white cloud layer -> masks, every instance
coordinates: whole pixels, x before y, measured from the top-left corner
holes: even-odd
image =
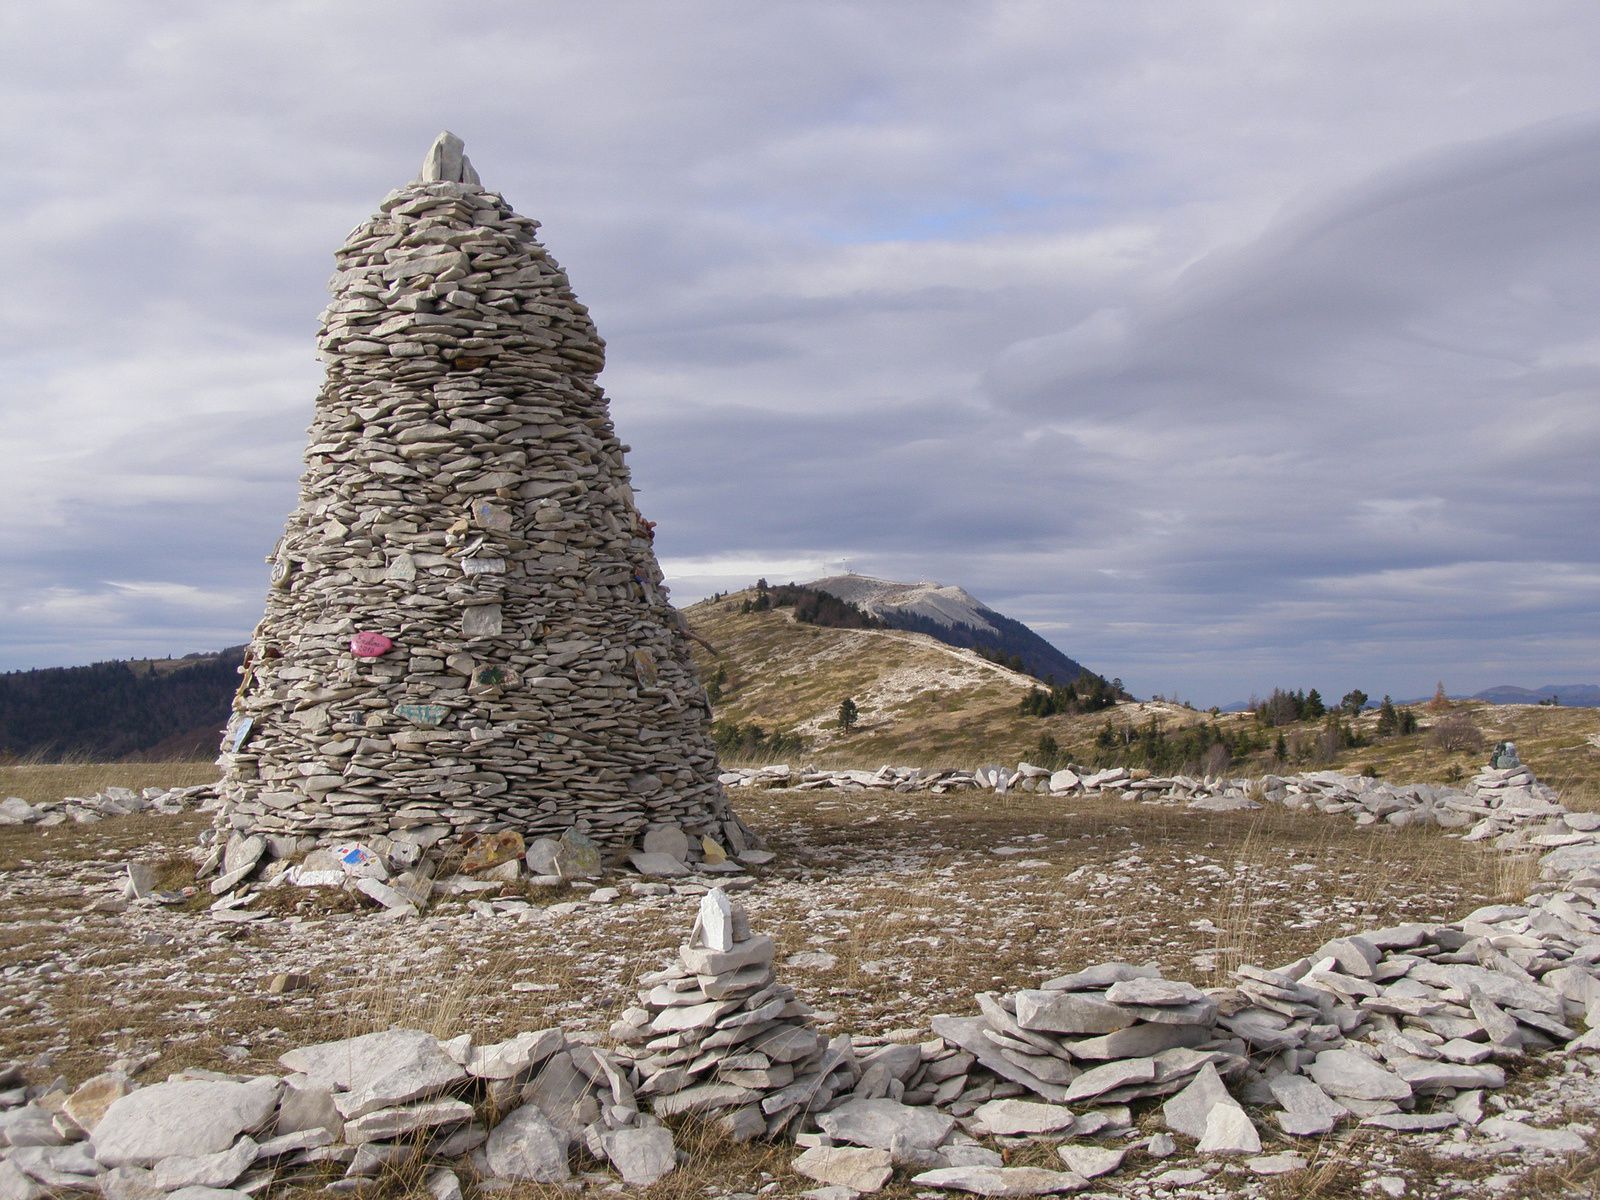
[[[1600,13],[1587,3],[1159,6],[978,3],[735,5],[731,0],[459,9],[405,0],[257,4],[77,2],[11,6],[0,18],[0,146],[10,167],[7,288],[1,289],[0,670],[242,641],[260,613],[266,554],[292,504],[318,372],[310,342],[333,249],[414,167],[438,128],[459,132],[487,182],[535,218],[609,341],[608,391],[676,596],[836,568],[959,583],[1135,689],[1223,703],[1278,684],[1377,694],[1599,680],[1595,463],[1600,454]]]

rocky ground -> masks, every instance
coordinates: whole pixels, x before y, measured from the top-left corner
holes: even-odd
[[[755,930],[774,938],[777,976],[818,1010],[822,1032],[907,1043],[927,1040],[936,1014],[973,1015],[975,993],[1016,991],[1105,960],[1155,964],[1170,978],[1220,984],[1234,964],[1284,964],[1342,934],[1409,921],[1444,922],[1516,890],[1503,857],[1427,828],[1365,828],[1310,812],[1208,813],[1114,798],[1032,795],[740,791],[740,813],[768,839],[776,860],[731,883]],[[706,883],[614,881],[443,898],[422,918],[385,919],[342,892],[273,888],[248,913],[207,911],[209,896],[176,907],[137,903],[120,912],[85,911],[120,892],[128,860],[155,863],[165,884],[180,884],[204,816],[143,814],[86,824],[0,829],[0,1056],[20,1063],[28,1083],[80,1082],[120,1061],[148,1084],[184,1067],[281,1075],[278,1057],[293,1048],[398,1025],[486,1043],[554,1025],[599,1039],[635,1000],[641,976],[665,966],[692,921]],[[1484,1098],[1487,1118],[1511,1117],[1486,1133],[1468,1126],[1405,1137],[1360,1126],[1321,1138],[1288,1139],[1263,1120],[1264,1154],[1297,1153],[1306,1162],[1281,1175],[1258,1175],[1239,1158],[1152,1157],[1149,1138],[1163,1129],[1159,1104],[1108,1146],[1132,1149],[1119,1173],[1095,1182],[1102,1195],[1562,1195],[1587,1176],[1600,1089],[1587,1054],[1535,1057],[1510,1067],[1511,1086]],[[816,1184],[788,1170],[793,1155],[734,1149],[708,1137],[697,1152],[722,1167],[653,1185],[693,1193],[804,1192]],[[1045,1166],[1048,1148],[1022,1140],[1004,1146],[1008,1163]]]

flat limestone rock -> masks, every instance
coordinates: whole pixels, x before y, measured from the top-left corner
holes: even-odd
[[[1412,1095],[1412,1088],[1396,1074],[1353,1050],[1331,1049],[1320,1052],[1309,1068],[1309,1074],[1328,1095],[1368,1101],[1391,1101],[1407,1099]]]
[[[1567,1154],[1583,1151],[1586,1143],[1582,1135],[1571,1129],[1543,1129],[1512,1118],[1501,1116],[1485,1120],[1478,1127],[1479,1131],[1489,1136],[1508,1142],[1522,1149]]]
[[[774,949],[771,939],[765,935],[755,935],[742,942],[736,942],[729,951],[719,951],[686,945],[680,946],[679,957],[685,967],[692,973],[698,975],[720,975],[752,965],[771,963]]]
[[[1063,1098],[1068,1102],[1093,1098],[1122,1087],[1153,1082],[1158,1074],[1154,1058],[1142,1058],[1109,1062],[1102,1066],[1093,1068],[1077,1077],[1067,1089]]]
[[[508,1081],[547,1058],[565,1044],[565,1034],[558,1028],[537,1031],[521,1033],[504,1042],[470,1048],[465,1066],[467,1072],[475,1078]]]
[[[1066,1048],[1074,1060],[1106,1061],[1115,1059],[1151,1057],[1169,1049],[1197,1046],[1213,1037],[1213,1030],[1208,1026],[1141,1022],[1104,1035],[1067,1042]]]
[[[1129,1003],[1121,1006],[1131,1017],[1142,1021],[1167,1024],[1209,1026],[1214,1023],[1218,1011],[1216,1002],[1203,996],[1198,999],[1183,1003],[1166,1003],[1155,1005],[1137,1005]]]
[[[1163,1116],[1169,1128],[1197,1140],[1204,1138],[1211,1113],[1219,1104],[1234,1103],[1213,1064],[1207,1063],[1187,1086],[1163,1104]]]
[[[1072,1172],[1059,1172],[1033,1167],[951,1167],[924,1172],[913,1177],[914,1184],[995,1197],[1011,1197],[1069,1193],[1083,1190],[1089,1185],[1087,1178]]]
[[[637,1187],[648,1187],[676,1168],[676,1151],[671,1131],[662,1125],[644,1128],[626,1128],[604,1133],[600,1139],[603,1150],[626,1184]]]
[[[889,1151],[885,1149],[817,1146],[806,1150],[790,1164],[795,1172],[824,1184],[847,1188],[860,1193],[871,1193],[881,1190],[893,1175],[893,1167]]]
[[[1414,1091],[1429,1092],[1445,1089],[1466,1090],[1477,1088],[1500,1088],[1505,1086],[1505,1074],[1503,1069],[1493,1064],[1473,1065],[1406,1057],[1391,1059],[1390,1066]]]
[[[164,1192],[192,1186],[224,1189],[237,1181],[256,1160],[259,1154],[258,1144],[249,1137],[243,1137],[231,1147],[213,1154],[195,1157],[179,1156],[163,1159],[152,1167],[151,1183]]]
[[[850,1100],[816,1118],[818,1127],[836,1140],[881,1150],[892,1150],[896,1143],[905,1147],[932,1150],[944,1141],[954,1127],[954,1118],[929,1107],[912,1107],[888,1098],[865,1100]]]
[[[448,1098],[426,1101],[416,1104],[377,1110],[346,1123],[342,1140],[353,1145],[375,1141],[402,1138],[422,1130],[463,1123],[474,1117],[472,1106],[462,1101]]]
[[[1131,1026],[1136,1018],[1114,1005],[1084,994],[1067,991],[1041,990],[1024,990],[1016,994],[1017,1022],[1023,1029],[1070,1034],[1106,1034]]]
[[[980,1018],[937,1015],[931,1020],[932,1031],[943,1039],[974,1055],[980,1064],[1005,1079],[1020,1084],[1049,1101],[1065,1101],[1068,1097],[1067,1087],[1045,1080],[1005,1058],[996,1045],[983,1035],[988,1025]]]
[[[1189,1005],[1206,999],[1203,993],[1188,983],[1156,977],[1147,977],[1116,982],[1107,990],[1106,1000],[1114,1004],[1125,1004],[1145,1006]]]
[[[62,1112],[76,1125],[90,1135],[112,1103],[133,1091],[137,1086],[125,1073],[113,1071],[94,1076],[75,1089],[63,1106]]]
[[[737,1010],[738,1001],[722,1000],[663,1009],[653,1020],[650,1027],[654,1033],[659,1034],[706,1029],[715,1026],[720,1018]]]
[[[672,824],[657,824],[647,828],[640,842],[640,850],[647,853],[657,853],[666,854],[682,862],[687,862],[689,849],[689,839],[680,826]]]
[[[1399,1132],[1431,1132],[1453,1127],[1459,1123],[1459,1119],[1451,1112],[1432,1113],[1383,1113],[1364,1118],[1360,1123],[1364,1126],[1383,1128]]]
[[[760,1101],[762,1093],[757,1090],[729,1084],[709,1083],[686,1088],[654,1099],[651,1106],[656,1116],[664,1118],[689,1113],[700,1113],[726,1108],[737,1108]]]
[[[1230,1097],[1226,1102],[1215,1105],[1208,1115],[1204,1132],[1197,1146],[1197,1152],[1204,1154],[1259,1154],[1262,1148],[1259,1133],[1242,1108]]]
[[[198,1157],[228,1150],[240,1134],[261,1129],[276,1110],[279,1089],[275,1084],[193,1080],[160,1083],[131,1092],[112,1103],[96,1126],[94,1142],[96,1159],[105,1167],[146,1166],[173,1156]]]
[[[1267,1085],[1284,1111],[1278,1115],[1279,1123],[1286,1133],[1296,1136],[1319,1136],[1332,1130],[1338,1121],[1349,1114],[1348,1110],[1330,1097],[1316,1082],[1304,1076],[1283,1074],[1271,1077]]]
[[[1071,1171],[1089,1180],[1116,1171],[1121,1165],[1127,1153],[1126,1149],[1116,1149],[1083,1144],[1068,1144],[1057,1146],[1058,1155]]]
[[[1049,980],[1043,986],[1044,990],[1073,991],[1105,989],[1116,983],[1127,980],[1159,977],[1159,970],[1153,966],[1140,966],[1118,962],[1095,964],[1078,972]]]
[[[1002,1136],[1051,1133],[1065,1130],[1071,1127],[1075,1119],[1073,1112],[1064,1105],[1047,1104],[1015,1099],[1001,1099],[987,1102],[976,1109],[973,1115],[991,1134]]]
[[[1254,1174],[1266,1176],[1284,1174],[1303,1169],[1308,1165],[1308,1161],[1304,1156],[1290,1152],[1281,1152],[1274,1154],[1249,1158],[1243,1165]]]
[[[344,1090],[335,1096],[335,1104],[347,1121],[367,1113],[434,1096],[466,1078],[467,1070],[453,1059],[433,1036],[417,1030],[389,1030],[335,1042],[324,1043],[289,1051],[278,1059],[286,1068],[309,1075],[316,1083]]]
[[[670,854],[639,851],[629,855],[629,862],[638,873],[644,876],[658,878],[682,876],[689,874],[689,869],[681,859]]]
[[[1411,969],[1407,977],[1426,983],[1447,988],[1465,1004],[1476,990],[1503,1008],[1522,1008],[1560,1018],[1564,1015],[1564,1000],[1559,994],[1538,984],[1524,981],[1502,972],[1470,964],[1440,964],[1425,962]]]
[[[558,1183],[570,1178],[571,1172],[568,1156],[569,1141],[567,1133],[551,1123],[535,1105],[527,1104],[513,1111],[492,1130],[484,1147],[486,1161],[494,1176],[505,1179],[543,1183]]]

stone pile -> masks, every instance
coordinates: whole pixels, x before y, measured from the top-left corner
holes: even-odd
[[[255,1194],[269,1187],[324,1184],[332,1170],[354,1186],[419,1153],[436,1165],[428,1183],[435,1196],[460,1197],[460,1185],[449,1165],[465,1159],[483,1180],[556,1183],[569,1178],[575,1151],[614,1165],[626,1183],[646,1186],[676,1167],[671,1131],[637,1108],[624,1074],[604,1051],[569,1041],[558,1028],[521,1034],[502,1043],[478,1046],[465,1036],[442,1042],[421,1031],[396,1029],[290,1051],[280,1058],[289,1075],[245,1077],[191,1069],[144,1088],[123,1071],[107,1072],[69,1091],[63,1082],[22,1088],[18,1071],[0,1067],[0,1142],[0,1193],[8,1200],[37,1200],[61,1190],[98,1191],[105,1196],[154,1198],[186,1188],[229,1189],[220,1196]]]
[[[1474,806],[1470,811],[1479,818],[1467,836],[1469,840],[1494,839],[1499,846],[1511,846],[1525,841],[1519,834],[1525,832],[1532,837],[1561,832],[1554,824],[1569,824],[1571,842],[1583,841],[1582,835],[1600,828],[1600,815],[1568,813],[1552,788],[1537,781],[1526,764],[1510,768],[1485,768],[1468,784],[1467,792]]]
[[[453,134],[437,140],[417,181],[390,194],[339,250],[318,344],[328,369],[309,433],[299,502],[274,553],[265,613],[251,640],[223,747],[222,829],[249,835],[330,843],[411,833],[438,841],[509,828],[533,839],[578,829],[619,862],[650,826],[672,826],[727,853],[750,841],[720,787],[707,703],[689,661],[684,621],[668,601],[647,521],[639,515],[598,375],[604,346],[563,272],[534,236],[539,226],[482,186]]]
[[[704,896],[693,931],[670,968],[653,975],[612,1032],[621,1045],[610,1052],[547,1028],[487,1046],[400,1029],[290,1051],[279,1060],[289,1075],[247,1078],[193,1070],[140,1089],[131,1063],[81,1085],[23,1086],[18,1071],[0,1065],[0,1194],[7,1200],[41,1200],[48,1188],[146,1200],[193,1185],[251,1192],[340,1170],[354,1184],[419,1149],[431,1162],[435,1195],[453,1197],[463,1162],[483,1180],[562,1182],[584,1155],[612,1163],[628,1184],[650,1183],[678,1161],[664,1118],[704,1114],[736,1137],[792,1137],[803,1149],[794,1170],[821,1183],[872,1192],[901,1170],[919,1186],[1012,1195],[1075,1191],[1119,1168],[1131,1148],[1158,1159],[1186,1138],[1201,1155],[1238,1155],[1259,1174],[1305,1165],[1296,1154],[1265,1155],[1251,1108],[1289,1137],[1318,1137],[1347,1122],[1409,1134],[1472,1130],[1471,1144],[1567,1153],[1585,1144],[1573,1129],[1537,1129],[1485,1103],[1506,1081],[1505,1063],[1545,1050],[1600,1052],[1600,863],[1550,868],[1550,858],[1581,844],[1568,842],[1547,852],[1551,881],[1521,903],[1485,906],[1450,924],[1413,924],[1337,938],[1289,965],[1238,968],[1231,987],[1200,989],[1143,966],[1106,962],[1012,994],[979,994],[976,1016],[934,1018],[931,1040],[909,1044],[819,1034],[810,1009],[772,977],[773,943],[751,931],[744,911],[719,890]],[[1064,1170],[1005,1167],[1004,1148],[1039,1139],[1055,1144]],[[1138,1109],[1156,1106],[1168,1133],[1137,1134]],[[1202,1180],[1204,1172],[1177,1170],[1161,1178]]]
[[[197,875],[219,899],[212,905],[212,914],[243,921],[258,915],[252,906],[271,889],[288,886],[343,890],[394,917],[418,916],[439,896],[467,896],[470,910],[488,917],[511,912],[532,918],[533,906],[525,899],[505,895],[505,885],[523,882],[535,887],[589,888],[594,902],[619,898],[621,890],[595,883],[606,873],[600,845],[575,828],[556,838],[540,838],[528,844],[514,829],[467,837],[457,844],[438,844],[438,830],[408,830],[320,848],[309,840],[236,832],[224,838],[216,830],[203,839]],[[645,880],[669,880],[701,889],[721,883],[731,889],[753,884],[744,868],[771,861],[773,853],[744,845],[730,856],[710,837],[694,843],[676,824],[650,826],[626,863]],[[636,895],[663,894],[671,889],[667,883],[636,881],[628,885]],[[147,864],[128,863],[131,886],[146,876]],[[144,899],[146,891],[132,890],[124,898]]]
[[[1245,1070],[1242,1041],[1217,1028],[1218,1004],[1188,983],[1163,979],[1155,968],[1113,963],[1093,967],[1011,995],[979,994],[979,1017],[936,1016],[932,1031],[975,1057],[977,1066],[1052,1103],[1118,1106],[1178,1091],[1207,1065],[1233,1076]],[[970,1103],[956,1102],[952,1111],[970,1110]]]
[[[1358,824],[1433,825],[1447,829],[1468,828],[1471,841],[1494,837],[1501,846],[1515,844],[1504,837],[1526,831],[1532,845],[1538,836],[1592,832],[1589,823],[1600,829],[1600,816],[1566,813],[1550,788],[1536,781],[1528,767],[1486,768],[1463,789],[1443,785],[1390,783],[1364,776],[1325,771],[1286,776],[1269,774],[1257,779],[1153,775],[1140,769],[1113,767],[1093,772],[1071,767],[1052,771],[1022,761],[1015,768],[987,767],[970,770],[932,770],[886,765],[878,770],[796,770],[786,765],[724,770],[719,779],[727,788],[793,788],[797,790],[866,790],[943,793],[967,791],[1024,792],[1061,797],[1119,795],[1150,803],[1180,803],[1199,811],[1248,811],[1270,802],[1294,809],[1347,815]]]
[[[149,812],[172,815],[203,805],[215,798],[215,789],[211,784],[172,789],[147,787],[139,791],[121,787],[110,787],[90,797],[66,797],[61,800],[31,803],[19,797],[10,797],[0,800],[0,826],[31,825],[50,827],[67,823],[86,824],[106,818]]]
[[[625,1011],[611,1030],[637,1082],[636,1090],[660,1117],[685,1113],[710,1114],[733,1138],[776,1137],[796,1127],[807,1114],[823,1111],[857,1081],[857,1067],[848,1038],[828,1039],[812,1026],[813,1010],[773,977],[771,938],[751,933],[745,911],[718,888],[704,896],[694,930],[670,966],[644,977],[638,1005]]]

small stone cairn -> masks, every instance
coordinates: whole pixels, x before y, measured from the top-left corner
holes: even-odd
[[[561,269],[534,236],[539,226],[482,186],[458,139],[446,132],[433,144],[417,181],[392,193],[341,247],[318,343],[328,370],[309,433],[299,501],[274,552],[265,613],[251,640],[223,746],[220,827],[224,835],[264,836],[269,858],[326,844],[410,833],[428,845],[506,829],[533,838],[583,832],[611,862],[623,860],[646,828],[671,825],[720,854],[750,841],[721,789],[706,700],[687,653],[686,626],[669,601],[652,545],[653,527],[639,514],[602,388],[603,343]]]
[[[812,1009],[774,979],[772,968],[774,945],[768,936],[751,934],[746,912],[719,888],[706,893],[689,941],[680,947],[675,963],[643,978],[638,1006],[626,1010],[611,1032],[640,1081],[637,1090],[660,1116],[715,1113],[718,1121],[734,1138],[775,1137],[795,1127],[806,1114],[822,1111],[856,1082],[856,1065],[848,1037],[830,1041],[811,1026]]]

